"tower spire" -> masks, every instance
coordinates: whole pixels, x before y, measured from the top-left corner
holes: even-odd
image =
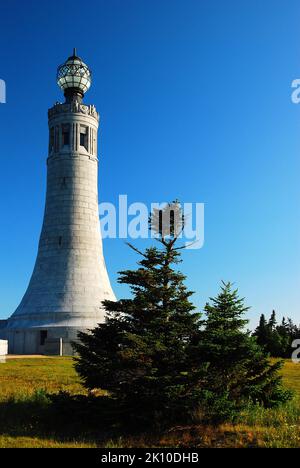
[[[73,57],[76,57],[77,55],[77,50],[74,46],[73,51]]]

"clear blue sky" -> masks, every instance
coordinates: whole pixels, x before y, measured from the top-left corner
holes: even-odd
[[[194,301],[201,309],[209,296],[216,294],[221,279],[234,281],[252,307],[249,317],[253,326],[261,312],[269,314],[274,307],[280,315],[291,316],[300,323],[300,107],[290,103],[291,81],[300,77],[300,4],[298,0],[117,0],[63,1],[11,0],[1,4],[0,55],[0,78],[7,82],[7,104],[0,106],[0,206],[1,218],[0,241],[0,317],[6,317],[12,313],[23,295],[33,268],[43,214],[45,192],[47,147],[48,143],[47,109],[62,96],[55,82],[56,67],[77,47],[79,55],[92,67],[94,78],[93,86],[86,97],[86,102],[95,104],[101,114],[101,135],[100,196],[102,200],[116,202],[119,194],[128,194],[129,201],[164,201],[176,198],[186,202],[204,202],[206,206],[205,221],[205,246],[201,250],[185,252],[182,268],[188,276],[187,284],[195,292]],[[123,240],[109,240],[104,243],[106,259],[113,286],[119,298],[128,292],[116,283],[118,270],[134,266],[137,257],[125,245]]]

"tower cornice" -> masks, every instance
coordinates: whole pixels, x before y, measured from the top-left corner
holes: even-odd
[[[94,105],[89,105],[81,104],[76,101],[73,101],[75,102],[60,104],[62,103],[56,103],[53,107],[48,110],[48,118],[50,119],[58,114],[69,113],[88,115],[93,117],[99,122],[100,117]]]

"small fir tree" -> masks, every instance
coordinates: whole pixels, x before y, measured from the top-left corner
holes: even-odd
[[[271,363],[262,348],[257,344],[256,340],[245,328],[248,322],[243,316],[249,308],[245,306],[244,300],[238,297],[238,291],[232,289],[231,283],[223,283],[219,295],[211,300],[205,307],[206,319],[203,323],[204,328],[201,334],[201,341],[199,347],[199,354],[204,362],[208,362],[207,394],[211,412],[216,418],[233,416],[251,401],[269,407],[279,404],[290,398],[291,394],[283,388],[281,378],[278,372],[282,366],[282,362]]]

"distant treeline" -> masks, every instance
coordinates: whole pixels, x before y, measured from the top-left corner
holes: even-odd
[[[267,320],[264,314],[261,315],[259,324],[254,333],[258,343],[273,357],[290,358],[294,349],[292,346],[293,341],[300,338],[300,326],[295,325],[291,319],[283,318],[280,324],[277,323],[276,312],[273,311],[269,320]]]

